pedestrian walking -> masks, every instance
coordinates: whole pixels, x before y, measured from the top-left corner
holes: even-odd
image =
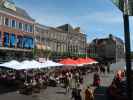
[[[100,80],[101,82],[100,78],[100,75],[96,72],[93,77],[93,86],[100,86]]]
[[[91,89],[89,85],[85,90],[85,100],[94,100],[94,97],[92,89]]]
[[[107,63],[107,71],[109,75],[110,72],[110,63]]]
[[[79,83],[77,86],[77,87],[72,90],[72,99],[77,100],[82,100],[81,92],[81,88]]]
[[[69,76],[65,76],[65,83],[66,93],[68,93],[70,88],[70,85],[68,77]]]

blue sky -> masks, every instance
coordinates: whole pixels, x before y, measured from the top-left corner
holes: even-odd
[[[89,42],[95,38],[107,37],[110,33],[123,39],[124,37],[123,22],[122,13],[112,4],[111,0],[13,0],[16,4],[18,6],[23,8],[38,22],[45,25],[50,26],[56,27],[57,26],[68,23],[72,25],[73,27],[77,27],[77,26],[81,27],[81,31],[87,34],[87,37]],[[131,16],[130,18],[130,23],[131,37],[132,37],[131,42],[131,46],[133,43],[133,35],[132,35],[133,31],[132,27],[133,25],[133,19]],[[133,51],[133,46],[132,49]]]

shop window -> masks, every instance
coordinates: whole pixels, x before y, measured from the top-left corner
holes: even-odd
[[[9,43],[9,33],[5,32],[4,33],[4,46],[7,47],[8,47]]]
[[[23,37],[21,36],[17,36],[17,47],[19,48],[23,48]]]
[[[10,45],[11,47],[15,47],[16,39],[15,34],[13,32],[10,37]]]
[[[23,46],[24,48],[28,48],[27,37],[23,37]]]
[[[34,43],[33,38],[30,38],[30,49],[33,49],[34,47]]]

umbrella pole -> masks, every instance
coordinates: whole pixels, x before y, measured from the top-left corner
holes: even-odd
[[[25,80],[27,83],[28,76],[27,69],[26,71],[26,80]]]

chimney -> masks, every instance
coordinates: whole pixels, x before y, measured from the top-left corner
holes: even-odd
[[[112,39],[113,39],[113,35],[111,34],[109,34],[109,38]]]

